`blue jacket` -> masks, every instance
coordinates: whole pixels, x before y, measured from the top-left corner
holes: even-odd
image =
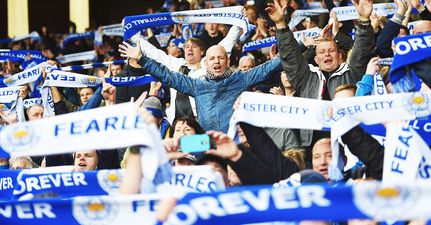
[[[149,58],[143,56],[138,63],[143,67],[144,71],[160,80],[163,83],[183,93],[191,96],[195,98],[199,122],[205,130],[214,130],[227,132],[229,125],[229,121],[233,111],[232,107],[235,101],[242,92],[258,83],[263,81],[273,75],[282,71],[279,56],[273,59],[248,71],[244,72],[239,71],[233,72],[231,76],[227,78],[219,80],[210,80],[203,76],[197,79],[193,79],[180,73],[171,71],[166,67]]]

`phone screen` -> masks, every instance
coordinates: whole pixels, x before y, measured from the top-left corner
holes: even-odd
[[[181,137],[180,142],[180,148],[182,152],[199,152],[208,151],[210,148],[210,139],[208,135],[206,134],[199,134],[195,135],[189,135]]]

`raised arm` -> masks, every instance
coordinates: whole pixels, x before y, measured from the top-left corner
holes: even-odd
[[[173,88],[183,93],[194,97],[196,92],[195,87],[196,80],[193,79],[180,73],[171,71],[165,66],[143,55],[142,54],[140,44],[134,47],[127,43],[123,42],[124,43],[119,45],[119,51],[122,57],[126,57],[134,59],[138,59],[138,63],[146,73],[150,74],[160,80],[164,84],[168,85]]]
[[[356,126],[346,133],[342,137],[343,142],[347,145],[351,153],[356,156],[364,163],[367,168],[367,172],[368,176],[375,179],[380,180],[382,179],[384,150],[384,147],[378,143],[378,141],[360,127]]]
[[[355,82],[360,81],[366,70],[367,65],[370,59],[374,56],[375,52],[375,43],[374,32],[370,20],[370,16],[373,9],[373,4],[372,0],[359,0],[358,4],[354,3],[359,15],[359,23],[353,48],[351,57],[348,63],[353,73],[350,73],[355,77],[351,77]]]
[[[393,51],[391,47],[392,41],[395,37],[397,37],[399,32],[402,25],[403,20],[405,19],[406,5],[400,0],[395,0],[395,2],[397,6],[397,10],[394,16],[388,22],[384,27],[377,39],[376,44],[377,49],[377,53],[380,57],[384,58],[393,56]]]
[[[285,179],[289,177],[294,173],[298,172],[299,168],[295,162],[286,157],[282,155],[280,150],[268,135],[262,128],[253,126],[246,123],[239,123],[246,137],[248,142],[256,155],[270,170],[271,174],[274,176],[275,182]]]
[[[241,32],[241,28],[236,26],[232,26],[224,39],[217,44],[223,47],[224,47],[228,55],[229,57],[235,44],[239,37]]]
[[[164,65],[170,69],[174,71],[178,71],[180,67],[184,64],[184,59],[182,58],[178,58],[168,55],[163,51],[157,48],[150,43],[142,37],[139,40],[139,45],[140,43],[142,53],[148,57]]]
[[[298,44],[289,28],[284,20],[284,13],[286,6],[282,7],[279,0],[274,0],[274,3],[269,3],[268,6],[265,10],[276,25],[277,31],[278,45],[281,62],[283,68],[287,76],[289,81],[294,88],[296,90],[300,92],[302,88],[310,78],[312,74],[309,68],[306,60],[302,53]]]
[[[279,57],[275,57],[275,58],[265,63],[245,72],[241,76],[245,79],[246,85],[247,87],[254,86],[254,85],[267,79],[272,75],[276,74],[280,74],[283,70],[283,69],[280,62],[281,62]]]
[[[215,155],[226,159],[230,165],[237,174],[241,181],[243,185],[271,184],[275,182],[273,177],[273,173],[271,173],[267,166],[257,157],[252,153],[250,149],[240,149],[231,138],[227,135],[221,132],[212,131],[208,131],[208,133],[211,138],[211,143],[215,143],[217,149],[212,149],[207,152],[209,154]]]

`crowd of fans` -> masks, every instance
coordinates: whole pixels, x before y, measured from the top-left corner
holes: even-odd
[[[79,65],[92,62],[76,62],[72,64],[60,64],[55,61],[57,56],[86,51],[95,49],[97,56],[96,62],[128,58],[127,65],[111,65],[106,68],[74,71],[80,73],[103,77],[129,77],[150,74],[160,81],[137,87],[116,87],[106,84],[99,88],[63,88],[51,87],[54,99],[56,115],[133,101],[137,101],[150,112],[149,121],[157,125],[169,158],[173,166],[210,165],[223,176],[226,186],[274,184],[308,168],[321,175],[321,181],[329,181],[328,166],[332,160],[330,132],[320,131],[258,127],[245,123],[239,123],[239,141],[235,141],[226,135],[231,115],[240,102],[239,96],[245,91],[259,92],[268,94],[325,100],[370,95],[373,87],[373,76],[377,73],[383,76],[388,92],[393,92],[388,77],[388,66],[380,66],[379,59],[393,56],[392,39],[406,35],[431,32],[431,11],[418,0],[395,0],[396,12],[391,18],[377,16],[373,13],[372,0],[344,1],[323,0],[321,7],[330,10],[337,6],[355,5],[360,19],[340,22],[334,13],[304,18],[294,29],[289,29],[288,22],[296,9],[306,9],[317,2],[298,0],[275,0],[266,6],[257,1],[253,4],[244,3],[244,13],[256,29],[245,42],[239,42],[240,28],[221,24],[193,25],[194,37],[180,44],[181,25],[157,27],[148,29],[132,43],[123,43],[120,37],[104,36],[102,45],[93,45],[91,37],[62,45],[63,36],[55,33],[46,27],[41,27],[41,40],[35,44],[29,39],[0,46],[16,50],[42,50],[43,55],[59,66]],[[49,156],[11,158],[8,165],[12,170],[65,165],[73,165],[76,171],[123,168],[133,169],[139,162],[139,153],[132,148],[103,151],[93,150]],[[384,146],[358,126],[341,136],[344,145],[340,148],[346,164],[345,147],[363,163],[344,170],[344,181],[365,179],[382,180]],[[185,153],[179,149],[181,136],[206,133],[210,136],[214,149],[204,153]],[[276,35],[278,41],[277,45],[249,52],[243,52],[242,44]],[[204,1],[187,3],[173,1],[168,11],[177,11],[213,7],[213,3]],[[0,77],[7,77],[21,71],[20,64],[7,61],[0,64]],[[36,104],[26,109],[26,117],[28,121],[43,119],[44,106]],[[314,27],[321,28],[320,36],[304,37],[298,44],[292,33]],[[0,115],[3,126],[16,123],[16,115],[2,111]],[[426,69],[418,71],[418,75],[423,81],[421,91],[429,90],[429,76]],[[162,48],[155,35],[163,32],[173,32],[166,46]],[[25,85],[18,96],[27,99],[31,88]],[[419,20],[411,31],[407,28],[408,22]],[[139,186],[123,191],[129,193],[139,193]],[[236,1],[223,1],[224,6],[237,5]],[[330,17],[333,22],[328,23]]]

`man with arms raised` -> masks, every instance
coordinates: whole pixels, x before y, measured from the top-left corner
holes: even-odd
[[[330,100],[334,97],[335,89],[342,84],[349,84],[354,85],[359,81],[365,73],[368,62],[374,55],[375,43],[373,29],[369,18],[373,9],[373,4],[372,0],[359,0],[359,3],[353,2],[359,15],[359,23],[352,52],[348,62],[343,62],[341,51],[335,42],[331,40],[325,40],[320,42],[316,48],[316,55],[314,59],[318,66],[309,65],[303,55],[298,44],[286,23],[284,17],[284,13],[286,6],[282,7],[279,0],[274,0],[274,4],[270,4],[266,10],[271,19],[275,22],[277,30],[278,45],[280,52],[280,56],[283,68],[285,70],[288,80],[300,97],[317,99]],[[319,131],[305,130],[300,130],[301,146],[312,146],[318,139],[330,136]]]
[[[282,69],[280,63],[280,59],[277,57],[266,63],[245,72],[237,71],[233,71],[229,66],[229,59],[225,49],[221,45],[216,45],[209,48],[206,53],[205,65],[207,70],[205,75],[195,79],[188,77],[183,74],[171,71],[166,67],[147,57],[141,53],[139,41],[137,46],[133,47],[127,43],[120,45],[120,50],[121,56],[139,59],[138,63],[142,66],[143,70],[157,78],[163,83],[183,93],[195,97],[199,122],[205,130],[215,130],[227,132],[230,118],[233,112],[232,106],[238,96],[250,87],[258,83],[263,81],[272,75],[279,74]]]

